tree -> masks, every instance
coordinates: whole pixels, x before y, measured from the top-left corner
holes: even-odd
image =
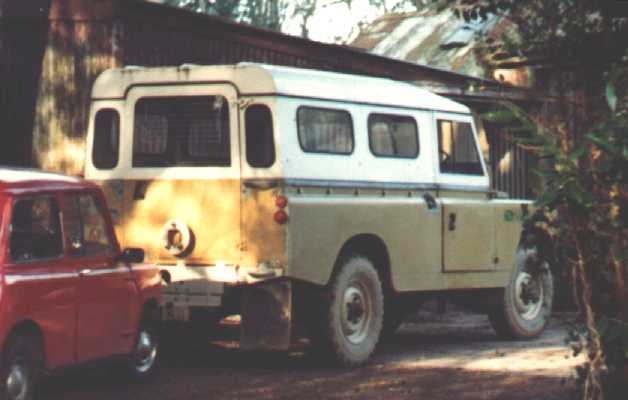
[[[448,7],[460,17],[469,20],[497,14],[510,22],[511,29],[499,37],[484,36],[481,51],[484,62],[493,67],[529,66],[545,77],[543,84],[557,99],[546,104],[552,111],[543,115],[526,112],[511,104],[504,104],[508,112],[494,111],[485,115],[489,119],[511,118],[523,121],[527,137],[518,139],[519,145],[536,151],[544,162],[540,172],[546,183],[544,192],[537,201],[542,211],[537,222],[556,240],[555,260],[569,269],[575,297],[582,313],[586,328],[582,340],[589,360],[580,370],[584,399],[623,399],[628,388],[628,293],[626,282],[628,271],[626,264],[628,244],[628,42],[628,13],[620,7],[620,2],[582,0],[439,0],[441,6]]]

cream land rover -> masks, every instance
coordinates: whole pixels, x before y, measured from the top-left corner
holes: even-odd
[[[531,202],[503,199],[492,192],[469,108],[409,84],[383,79],[292,68],[245,63],[237,65],[110,69],[101,74],[94,84],[87,150],[86,176],[104,188],[122,246],[146,248],[147,259],[159,265],[164,280],[162,318],[208,325],[228,314],[241,314],[241,347],[247,349],[288,349],[295,321],[306,327],[315,346],[341,365],[355,365],[367,360],[384,334],[395,331],[404,315],[426,298],[445,295],[486,310],[498,334],[514,338],[533,338],[545,328],[551,309],[553,293],[551,272],[527,237],[523,222]]]

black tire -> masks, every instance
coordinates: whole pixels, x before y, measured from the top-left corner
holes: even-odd
[[[549,321],[551,315],[554,292],[552,274],[546,262],[538,259],[536,250],[531,249],[527,250],[521,249],[516,253],[513,275],[508,285],[505,289],[502,304],[489,312],[490,322],[497,334],[501,337],[509,339],[531,339],[541,334]]]
[[[384,299],[381,281],[376,270],[370,260],[361,256],[346,257],[330,285],[327,300],[324,307],[321,324],[322,329],[318,338],[318,345],[336,364],[347,367],[359,365],[367,361],[375,349],[380,338],[383,322],[383,309]]]
[[[157,369],[160,355],[160,348],[158,340],[158,336],[157,323],[150,321],[142,321],[139,327],[135,344],[128,360],[127,366],[130,376],[137,381],[145,381],[154,375]]]
[[[37,384],[40,379],[43,366],[43,352],[40,341],[37,335],[25,332],[23,333],[17,333],[9,342],[3,354],[0,382],[0,399],[5,400],[30,400],[34,399],[36,394]]]

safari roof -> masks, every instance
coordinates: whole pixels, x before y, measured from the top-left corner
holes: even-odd
[[[385,78],[379,78],[289,67],[249,63],[241,63],[234,65],[211,66],[185,65],[177,67],[129,67],[104,71],[93,84],[92,99],[123,99],[132,86],[163,84],[198,84],[216,82],[228,82],[234,84],[241,96],[265,95],[278,95],[364,103],[370,103],[462,113],[470,113],[469,109],[463,105],[410,84]]]

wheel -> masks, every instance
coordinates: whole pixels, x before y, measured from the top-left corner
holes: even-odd
[[[379,340],[383,323],[383,296],[382,285],[377,272],[370,260],[361,256],[350,256],[341,266],[339,272],[334,278],[329,288],[328,299],[324,307],[321,337],[322,350],[338,364],[344,366],[353,366],[358,365],[366,361],[374,351]]]
[[[137,336],[136,343],[130,355],[128,366],[129,371],[132,377],[137,380],[144,380],[153,375],[157,367],[159,355],[159,348],[157,338],[157,330],[154,323],[147,321],[143,321],[140,325]]]
[[[22,333],[12,339],[7,346],[3,360],[1,376],[1,389],[0,398],[8,400],[32,400],[35,395],[36,386],[43,363],[43,352],[39,341],[36,335],[29,333]]]
[[[551,314],[554,292],[552,275],[547,263],[538,258],[536,250],[519,250],[515,258],[515,269],[510,282],[504,291],[504,297],[501,305],[489,313],[489,317],[491,324],[499,336],[511,339],[527,339],[536,337],[543,331],[548,322]]]

